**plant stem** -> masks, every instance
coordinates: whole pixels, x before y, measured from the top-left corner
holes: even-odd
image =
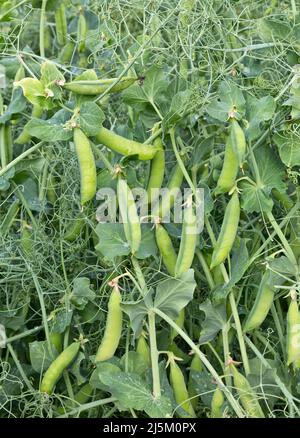
[[[11,343],[15,341],[31,335],[36,333],[40,331],[44,326],[42,325],[26,331],[17,335],[12,336],[6,340],[7,343]]]
[[[40,17],[40,23],[39,36],[40,52],[40,56],[44,58],[45,57],[44,38],[45,26],[46,22],[45,18],[46,13],[45,13],[47,2],[47,0],[42,0],[41,12]]]
[[[148,314],[149,330],[150,351],[151,359],[152,372],[153,386],[153,397],[156,399],[160,397],[161,395],[160,380],[158,360],[158,353],[156,337],[155,318],[155,312],[150,310]]]
[[[167,322],[170,326],[174,328],[178,334],[182,337],[191,348],[198,356],[204,365],[210,373],[214,378],[224,393],[228,401],[232,407],[239,418],[243,418],[244,416],[243,412],[237,401],[234,398],[229,390],[224,384],[222,380],[216,371],[205,356],[200,350],[197,346],[181,328],[169,317],[163,312],[156,308],[154,308],[153,311]]]
[[[88,403],[82,405],[64,414],[57,417],[58,418],[65,418],[69,416],[69,415],[73,416],[77,414],[79,414],[84,411],[87,410],[94,408],[98,406],[103,406],[103,405],[116,402],[118,400],[114,397],[109,397],[109,398],[98,400]]]
[[[29,380],[26,375],[21,365],[13,348],[10,343],[7,343],[7,348],[13,359],[24,382],[29,390],[33,392],[35,391]]]
[[[7,171],[13,167],[19,162],[21,161],[33,152],[37,150],[44,142],[40,142],[28,149],[17,157],[12,161],[5,166],[5,167],[0,170],[0,177],[4,175]]]

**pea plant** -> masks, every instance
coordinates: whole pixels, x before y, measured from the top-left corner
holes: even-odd
[[[299,125],[300,115],[300,8],[296,1],[168,0],[135,1],[109,0],[8,0],[0,3],[0,401],[0,417],[255,418],[300,417],[300,193],[299,189],[300,143]],[[109,210],[115,213],[104,220],[102,212]]]

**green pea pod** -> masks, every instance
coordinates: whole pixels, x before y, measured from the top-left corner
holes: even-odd
[[[213,394],[211,405],[211,418],[223,418],[223,414],[222,409],[224,402],[224,398],[223,393],[220,388],[216,388]]]
[[[63,64],[68,64],[71,60],[73,56],[75,47],[75,43],[72,41],[68,41],[64,47],[61,50],[59,54],[59,61]]]
[[[73,222],[67,229],[63,237],[66,240],[70,242],[72,242],[76,240],[82,231],[84,227],[85,223],[85,219],[82,217],[77,217]]]
[[[122,331],[122,319],[121,300],[121,296],[117,283],[113,288],[109,301],[108,306],[108,313],[107,317],[105,330],[103,338],[95,357],[95,361],[98,362],[109,360],[112,356],[113,357],[118,347]]]
[[[240,401],[248,417],[253,418],[265,418],[264,414],[262,410],[256,395],[253,390],[248,381],[235,367],[232,363],[230,366],[233,375],[234,385],[238,392]]]
[[[101,127],[96,137],[99,143],[104,145],[118,153],[127,156],[137,155],[140,160],[151,160],[154,156],[158,149],[158,148],[153,145],[145,145],[140,143],[123,137],[103,127]]]
[[[239,124],[235,119],[231,119],[231,128],[230,132],[231,142],[232,148],[238,160],[239,166],[242,167],[244,160],[246,152],[246,140],[245,135],[243,130]]]
[[[228,192],[232,189],[235,184],[236,178],[238,173],[239,165],[239,161],[233,148],[232,143],[231,136],[230,134],[227,138],[225,149],[225,153],[222,170],[218,180],[216,190],[215,192],[216,194]]]
[[[288,211],[294,206],[294,202],[292,200],[286,192],[280,192],[280,191],[276,189],[272,189],[272,193],[276,200],[280,202],[284,208]]]
[[[97,186],[97,180],[95,160],[89,140],[80,128],[74,128],[74,140],[75,148],[79,164],[81,179],[81,205],[83,205],[94,197],[96,192]]]
[[[23,251],[23,252],[28,258],[33,252],[33,245],[32,234],[28,225],[24,222],[23,221],[21,232],[21,240],[20,238],[21,247]]]
[[[15,220],[15,219],[20,207],[20,203],[19,199],[15,199],[9,207],[5,216],[0,226],[0,236],[5,237],[9,231]]]
[[[3,125],[0,125],[0,150],[1,162],[1,166],[2,168],[6,166],[8,163],[7,148],[5,138],[5,125],[1,124]]]
[[[170,361],[170,380],[171,386],[173,390],[176,403],[184,410],[186,411],[186,414],[177,414],[181,417],[186,418],[195,418],[196,416],[193,408],[191,403],[189,399],[189,395],[187,390],[185,381],[184,377],[180,368],[175,361],[173,354]]]
[[[286,342],[287,360],[287,365],[297,362],[300,358],[300,315],[298,305],[296,298],[296,294],[292,290],[291,297],[291,302],[290,302],[287,314],[287,338]]]
[[[153,208],[153,215],[158,216],[163,220],[165,219],[167,214],[169,215],[171,209],[175,202],[177,194],[180,188],[183,181],[183,174],[181,169],[178,163],[177,163],[172,172],[169,180],[167,186],[167,192],[163,195],[159,205]]]
[[[8,163],[12,161],[13,157],[13,142],[12,138],[11,127],[10,123],[8,123],[4,125],[4,138],[6,149],[6,153],[7,161]]]
[[[238,226],[240,214],[240,209],[239,198],[237,192],[234,192],[231,199],[228,204],[226,208],[224,217],[220,233],[212,255],[211,269],[219,265],[226,259],[230,252],[236,237]]]
[[[127,241],[130,246],[132,254],[134,254],[138,251],[141,241],[141,229],[140,220],[137,211],[134,198],[132,193],[125,179],[119,178],[117,190],[118,194],[118,200],[120,212],[122,218],[124,230]]]
[[[26,125],[23,130],[20,134],[15,141],[15,143],[20,144],[24,144],[29,142],[31,138],[31,136],[26,129]],[[32,112],[31,117],[34,118],[40,118],[43,112],[43,109],[37,105],[34,105],[32,109]]]
[[[175,322],[181,329],[184,327],[185,317],[185,308],[184,308],[182,309],[181,309],[178,316],[175,320]],[[170,342],[172,342],[176,338],[178,334],[177,331],[173,328],[171,329]]]
[[[14,78],[14,82],[16,82],[20,81],[20,80],[25,78],[25,70],[23,66],[24,65],[20,65],[18,69]]]
[[[101,94],[107,90],[114,82],[117,78],[110,78],[112,79],[82,80],[74,81],[65,83],[63,87],[67,90],[78,94],[87,95],[96,95]],[[119,80],[119,82],[111,88],[109,92],[112,93],[119,92],[127,88],[136,82],[137,78],[128,77],[124,77]]]
[[[52,344],[55,348],[57,352],[57,353],[61,353],[62,349],[62,334],[57,332],[51,332],[50,335],[50,339]]]
[[[165,154],[161,138],[157,138],[153,144],[159,148],[151,162],[151,166],[147,189],[148,202],[154,204],[159,194],[159,190],[162,186],[163,181],[164,177],[165,167]]]
[[[151,364],[151,359],[149,346],[143,334],[141,334],[138,339],[136,348],[136,352],[144,359],[145,363],[150,366]]]
[[[53,361],[44,375],[40,387],[40,391],[48,394],[52,394],[54,387],[57,382],[61,377],[64,371],[73,361],[77,355],[79,351],[80,347],[80,342],[74,342],[70,345]]]
[[[48,177],[47,188],[47,198],[50,203],[55,204],[56,200],[57,200],[56,185],[56,179],[55,177],[51,172]]]
[[[188,392],[191,399],[191,403],[194,409],[196,409],[199,399],[198,391],[196,391],[193,379],[193,371],[198,372],[202,372],[203,368],[202,363],[198,355],[194,354],[192,361],[191,361],[189,378],[188,387]]]
[[[80,11],[79,17],[78,20],[77,32],[78,48],[78,52],[80,53],[84,51],[85,49],[87,32],[88,28],[87,29],[87,24],[83,11]]]
[[[191,267],[194,257],[197,241],[198,234],[197,229],[197,218],[195,214],[192,200],[192,196],[190,196],[187,202],[187,205],[184,210],[184,213],[180,246],[175,268],[175,276],[180,277],[184,273]]]
[[[58,8],[55,12],[55,13],[56,35],[58,44],[62,46],[66,44],[67,38],[67,22],[65,8],[64,4],[61,2],[59,7]]]
[[[157,224],[155,231],[156,242],[164,264],[168,272],[171,276],[175,276],[175,270],[177,255],[173,246],[172,241],[168,233],[165,229],[161,224]]]
[[[258,293],[255,300],[254,304],[244,324],[243,330],[245,333],[253,330],[257,328],[262,324],[266,317],[270,309],[274,299],[275,290],[274,286],[270,282],[270,275],[268,270],[263,276],[259,288]]]

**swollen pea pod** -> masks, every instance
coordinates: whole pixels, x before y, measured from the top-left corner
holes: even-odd
[[[199,400],[198,391],[196,391],[194,382],[193,375],[195,372],[199,372],[198,373],[203,371],[203,368],[202,363],[198,355],[194,354],[193,358],[191,362],[190,369],[188,387],[188,392],[191,399],[191,403],[194,409],[196,409]]]
[[[169,180],[167,186],[167,192],[163,195],[158,207],[153,209],[153,215],[158,216],[163,220],[165,219],[167,214],[169,214],[171,209],[175,202],[177,194],[180,188],[183,181],[183,174],[181,169],[178,163],[177,163],[172,172]]]
[[[84,15],[83,10],[80,10],[78,21],[77,30],[78,50],[79,53],[83,52],[85,49],[87,32],[88,28],[87,27],[87,23]]]
[[[160,253],[162,257],[162,260],[168,272],[171,276],[175,276],[175,269],[177,257],[172,241],[168,233],[165,229],[161,224],[157,223],[156,225],[155,232],[156,242]]]
[[[96,95],[101,94],[104,92],[115,82],[116,78],[111,78],[109,79],[82,80],[75,80],[71,82],[68,82],[63,85],[63,88],[67,90],[78,94],[87,95]],[[124,77],[119,80],[119,82],[111,88],[109,92],[112,93],[119,92],[127,88],[139,79],[135,77],[134,78],[130,77]]]
[[[181,414],[180,410],[177,414],[181,417],[186,418],[195,418],[196,416],[192,405],[189,399],[189,395],[186,386],[185,380],[182,372],[180,368],[175,361],[175,356],[171,353],[169,353],[170,371],[170,380],[171,386],[173,390],[176,403],[184,410],[186,411],[186,414]]]
[[[96,354],[95,359],[96,362],[106,361],[113,357],[118,347],[121,336],[122,330],[122,317],[121,300],[121,296],[118,285],[116,281],[112,281],[111,284],[113,288],[109,299],[108,306],[108,312],[104,334],[103,338]]]
[[[63,237],[66,240],[70,242],[72,242],[76,240],[80,234],[84,227],[85,223],[85,219],[82,217],[77,217],[73,222],[67,229]]]
[[[291,299],[288,310],[287,315],[287,334],[286,345],[287,361],[287,365],[291,365],[293,363],[297,362],[300,358],[300,314],[296,296],[296,291],[292,289],[291,294]]]
[[[56,35],[58,44],[62,46],[66,44],[67,38],[67,22],[65,8],[64,3],[61,2],[60,6],[58,8],[55,12],[55,13]]]
[[[1,162],[1,166],[2,168],[6,166],[8,163],[7,148],[5,138],[5,126],[6,125],[2,124],[0,126],[0,150]]]
[[[223,165],[222,170],[217,183],[216,194],[228,192],[231,190],[235,183],[239,168],[242,164],[246,150],[246,145],[245,136],[243,131],[236,120],[232,119],[230,128],[230,132],[227,138],[225,149],[225,153]]]
[[[194,257],[197,241],[198,234],[197,227],[197,218],[195,213],[193,203],[192,196],[191,194],[187,201],[187,205],[184,210],[183,215],[184,215],[182,229],[181,240],[177,259],[175,269],[175,276],[179,277],[187,271],[191,267]]]
[[[103,127],[101,127],[96,137],[97,141],[118,153],[126,156],[137,155],[140,160],[151,160],[157,152],[158,148],[153,145],[145,145],[135,141],[123,137]]]
[[[6,123],[4,127],[4,137],[6,149],[6,153],[7,161],[8,163],[12,161],[13,157],[13,143],[12,136],[11,127],[10,123]]]
[[[134,254],[138,251],[141,241],[141,230],[140,219],[138,215],[133,195],[125,179],[119,178],[117,188],[119,208],[123,223],[124,230],[127,241],[130,246],[132,254]]]
[[[257,328],[262,324],[266,317],[272,305],[274,298],[275,290],[274,286],[270,280],[270,272],[266,271],[262,278],[256,298],[253,307],[248,315],[243,327],[243,330],[245,333],[253,330]]]
[[[97,186],[97,180],[95,160],[89,140],[80,128],[74,128],[74,140],[75,148],[79,164],[81,179],[81,205],[83,205],[94,197],[96,192]]]
[[[224,402],[224,396],[222,391],[218,386],[214,391],[211,404],[211,418],[223,418],[223,414],[222,409]]]
[[[26,126],[25,126],[20,134],[15,141],[15,143],[20,144],[24,144],[29,142],[31,138],[31,136],[26,129]],[[34,105],[32,109],[32,112],[31,117],[34,118],[40,118],[43,112],[43,110],[40,106],[36,105]]]
[[[154,145],[158,147],[158,150],[155,155],[151,162],[151,168],[148,182],[147,189],[148,202],[154,204],[159,194],[159,190],[162,186],[163,181],[164,177],[165,167],[165,154],[161,138],[157,138],[154,142]]]
[[[233,364],[231,364],[230,367],[233,377],[234,385],[237,390],[239,397],[239,399],[246,413],[248,418],[265,418],[264,414],[262,410],[256,395],[253,390],[245,376],[244,376],[237,370]]]
[[[50,395],[53,391],[54,387],[57,382],[61,377],[66,368],[71,364],[77,355],[79,351],[80,347],[80,342],[74,342],[68,346],[64,351],[60,353],[58,357],[53,361],[44,375],[40,387],[40,392],[46,393]]]
[[[237,192],[234,192],[231,199],[228,204],[226,208],[224,217],[223,221],[218,239],[213,251],[212,260],[210,268],[214,268],[222,263],[226,259],[230,252],[236,237],[239,222],[240,214],[240,207],[239,198]]]
[[[146,364],[150,366],[151,362],[151,358],[149,346],[143,334],[141,334],[138,339],[137,342],[136,348],[136,352],[142,357]]]

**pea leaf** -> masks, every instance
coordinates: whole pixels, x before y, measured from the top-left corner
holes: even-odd
[[[123,370],[125,370],[131,373],[134,373],[140,376],[143,376],[148,368],[148,366],[145,360],[135,351],[129,351],[127,355],[127,353],[123,355],[120,361],[120,364]]]
[[[55,357],[54,352],[50,352],[48,346],[48,341],[35,341],[29,344],[29,352],[31,364],[33,368],[36,372],[40,373],[47,369],[53,361]],[[56,352],[56,356],[58,355]]]
[[[192,383],[193,390],[197,395],[198,393],[201,400],[207,407],[211,407],[211,403],[214,389],[216,389],[216,385],[213,381],[211,375],[208,371],[204,370],[202,371],[190,370],[190,376]]]
[[[291,94],[289,98],[286,102],[283,103],[283,105],[290,106],[292,107],[291,112],[291,116],[292,120],[299,119],[300,117],[300,82],[299,71],[299,67],[298,67],[296,72],[295,72],[297,76],[295,78],[290,90],[290,94]]]
[[[222,122],[226,122],[232,112],[239,121],[245,114],[245,99],[242,92],[235,83],[223,81],[220,85],[217,93],[217,97],[208,105],[207,109],[207,113],[213,118]]]
[[[44,88],[42,84],[38,79],[32,78],[25,78],[15,83],[14,84],[15,87],[21,87],[23,91],[24,96],[28,99],[31,104],[43,107],[46,99],[45,92]]]
[[[261,126],[262,122],[270,120],[273,116],[276,108],[276,102],[272,96],[266,96],[259,99],[251,95],[247,95],[247,106],[246,117],[249,123],[249,125],[246,131],[246,135],[249,140],[254,140],[260,135],[261,131]]]
[[[89,278],[84,277],[81,277],[74,279],[74,283],[72,293],[70,297],[70,300],[75,307],[81,310],[84,309],[85,305],[89,302],[87,301],[92,301],[95,299],[95,295],[94,291],[90,289],[90,282]]]
[[[221,286],[218,286],[213,292],[213,296],[212,300],[214,304],[219,304],[225,301],[229,293],[236,284],[240,281],[248,267],[249,263],[249,256],[246,244],[246,239],[240,239],[239,245],[238,247],[234,246],[233,253],[231,260],[231,275],[229,281]]]
[[[26,129],[32,137],[35,137],[41,140],[49,142],[64,141],[71,139],[73,135],[72,129],[69,129],[67,123],[70,118],[70,113],[62,109],[56,113],[53,117],[47,120],[33,118],[25,125]]]
[[[57,312],[52,313],[51,318],[50,325],[51,323],[51,328],[53,332],[62,333],[66,330],[66,328],[70,326],[73,314],[73,310],[62,309]]]
[[[102,126],[103,121],[105,120],[105,116],[103,112],[97,104],[93,102],[84,102],[80,108],[80,112],[78,117],[76,121],[87,136],[94,136],[98,133]]]
[[[119,256],[124,256],[129,255],[131,251],[128,243],[126,239],[123,226],[119,223],[99,223],[96,227],[95,231],[99,239],[99,243],[95,247],[96,251],[98,251],[110,260],[112,260]]]
[[[142,242],[135,256],[139,259],[144,259],[151,256],[155,256],[157,253],[157,246],[156,244],[154,232],[152,224],[141,224],[142,238],[141,236]]]
[[[57,68],[53,62],[49,61],[44,61],[41,66],[41,76],[40,81],[43,86],[45,90],[47,95],[53,99],[60,99],[62,94],[61,90],[61,86],[65,81],[64,77]]]
[[[186,90],[184,91],[180,91],[173,96],[171,103],[170,108],[168,112],[164,118],[162,124],[163,129],[165,130],[175,125],[178,121],[182,119],[189,108],[190,100],[192,94],[192,90]]]
[[[90,379],[90,383],[92,387],[96,389],[100,389],[107,392],[109,391],[109,386],[105,385],[101,380],[100,376],[104,373],[110,374],[113,376],[120,373],[122,371],[121,370],[116,364],[108,362],[99,362],[101,363],[97,363],[97,367],[93,372]]]
[[[242,195],[242,205],[243,209],[250,213],[251,212],[267,212],[272,210],[273,206],[273,201],[270,195],[272,189],[276,188],[280,191],[284,190],[285,186],[283,182],[284,170],[283,165],[270,148],[266,146],[263,146],[255,151],[255,155],[260,177],[260,184],[252,184],[247,181],[241,181]]]
[[[138,109],[143,109],[149,103],[154,103],[161,98],[162,94],[167,91],[168,84],[163,70],[153,65],[145,74],[145,79],[143,85],[134,84],[123,92],[123,99],[125,103]]]
[[[213,305],[209,299],[208,299],[198,307],[199,309],[205,313],[205,319],[203,323],[202,322],[202,327],[199,341],[200,345],[205,344],[213,340],[222,328],[226,322],[226,308],[224,304]]]
[[[156,288],[156,292],[154,300],[154,306],[162,311],[172,318],[176,318],[181,310],[192,300],[194,291],[196,287],[196,283],[194,279],[194,269],[190,269],[179,278],[168,278],[159,282]]]
[[[299,133],[291,131],[283,131],[277,133],[272,137],[278,149],[280,157],[283,163],[288,167],[299,166],[300,164],[300,137]]]
[[[136,337],[142,328],[143,320],[148,313],[149,307],[153,306],[152,297],[153,292],[154,291],[150,290],[144,299],[137,302],[127,302],[121,304],[122,310],[128,315],[130,319],[131,327]]]
[[[170,417],[172,412],[172,405],[170,400],[163,396],[156,398],[153,397],[151,386],[146,383],[141,377],[134,373],[128,373],[122,372],[117,374],[102,373],[100,378],[103,383],[109,387],[109,391],[114,398],[115,396],[124,408],[129,409],[135,409],[139,411],[143,411],[151,418],[163,418]]]
[[[5,123],[9,120],[11,119],[12,115],[17,114],[23,111],[26,107],[26,100],[24,96],[21,88],[16,88],[13,93],[12,99],[9,104],[5,112],[0,117],[0,123]]]

